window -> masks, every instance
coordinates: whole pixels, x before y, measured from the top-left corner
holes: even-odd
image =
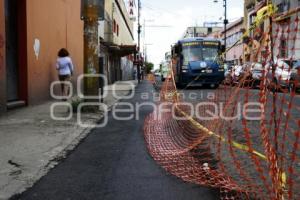
[[[209,27],[208,30],[208,34],[212,33],[213,29],[212,31],[212,27]]]
[[[113,32],[116,33],[117,29],[117,25],[115,20],[113,20]]]
[[[119,36],[119,25],[117,23],[117,36]]]
[[[249,21],[249,26],[253,26],[255,22],[257,15],[256,17],[256,13],[255,13],[251,15],[250,14]],[[253,37],[254,36],[254,32],[252,29],[250,32],[250,37]]]
[[[282,13],[288,11],[290,7],[290,2],[287,1],[279,4],[278,4],[277,8],[278,6],[278,13]]]
[[[280,54],[281,58],[286,58],[287,54],[287,42],[283,37],[280,42]]]

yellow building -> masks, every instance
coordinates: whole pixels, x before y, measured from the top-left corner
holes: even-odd
[[[109,83],[112,83],[116,81],[133,79],[134,70],[133,61],[133,55],[136,51],[136,46],[134,43],[134,21],[130,17],[127,7],[124,0],[105,0],[105,11],[104,20],[99,22],[100,53],[100,69],[103,69],[102,73],[107,75]]]
[[[296,17],[299,16],[299,10],[300,2],[297,0],[274,0],[270,1],[264,0],[245,0],[244,17],[244,26],[248,31],[252,25],[258,20],[257,13],[263,11],[268,2],[273,4],[275,13],[272,14],[275,16],[272,26],[272,34],[270,27],[270,19],[267,18],[261,21],[253,30],[249,32],[248,37],[244,37],[244,62],[262,62],[263,56],[266,52],[264,50],[266,46],[273,50],[272,53],[274,59],[280,58],[291,59],[300,59],[300,49],[296,47],[300,46],[300,35],[299,31],[293,31],[297,27],[299,27],[299,22],[296,22]],[[270,36],[272,36],[273,45],[271,47],[269,42]],[[291,38],[296,38],[296,40],[291,40]],[[269,38],[267,38],[266,34],[268,34]],[[263,33],[265,36],[263,38]]]
[[[260,62],[262,58],[262,53],[264,53],[260,51],[261,47],[261,44],[265,42],[261,41],[264,39],[263,34],[266,30],[268,26],[269,25],[263,22],[253,30],[249,31],[253,25],[255,22],[257,15],[258,11],[268,4],[266,0],[245,0],[244,7],[244,26],[246,31],[248,31],[248,35],[244,38],[244,57],[243,61],[246,62]]]

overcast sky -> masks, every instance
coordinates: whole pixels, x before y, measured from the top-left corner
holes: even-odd
[[[223,0],[219,0],[219,3],[214,3],[214,0],[141,0],[142,6],[142,12],[141,10],[142,18],[141,23],[143,24],[146,19],[146,30],[145,34],[148,56],[148,60],[152,62],[157,66],[163,60],[165,52],[170,51],[170,46],[178,40],[184,33],[187,27],[197,25],[202,26],[204,21],[211,22],[221,21],[220,17],[224,17]],[[234,20],[243,16],[243,0],[228,0],[228,16],[230,20]],[[171,26],[166,28],[150,27],[152,26]],[[142,41],[143,39],[143,32],[142,34]]]

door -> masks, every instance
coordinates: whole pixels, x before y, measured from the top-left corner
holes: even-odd
[[[10,101],[14,101],[19,99],[19,88],[18,90],[19,82],[19,73],[18,64],[19,66],[18,59],[18,22],[17,17],[18,19],[17,6],[17,0],[5,0],[5,19],[6,25],[5,23],[6,31],[6,64],[7,86],[7,100]]]

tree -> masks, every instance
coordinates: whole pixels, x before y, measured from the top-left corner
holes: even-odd
[[[146,73],[149,74],[154,68],[154,64],[150,62],[146,62],[145,64],[146,68]]]

